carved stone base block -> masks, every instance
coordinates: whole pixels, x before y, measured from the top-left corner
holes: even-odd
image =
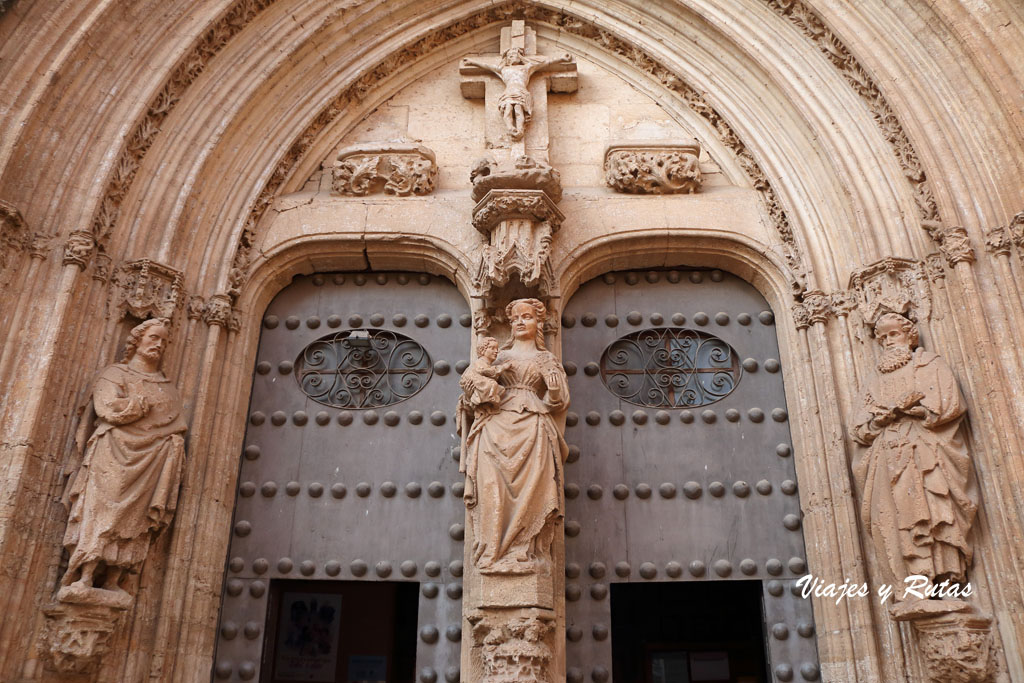
[[[488,683],[554,683],[550,670],[554,651],[552,640],[555,631],[556,617],[554,611],[537,609],[514,609],[510,610],[478,610],[469,614],[467,618],[472,628],[472,658],[474,671],[482,673],[482,677],[469,679],[484,681]]]
[[[554,609],[553,578],[550,571],[540,571],[535,573],[516,575],[492,575],[482,574],[477,571],[467,572],[464,591],[467,608],[511,608],[518,607]]]
[[[995,664],[992,656],[993,642],[991,630],[992,620],[990,616],[978,613],[956,612],[914,620],[913,625],[918,637],[921,654],[930,680],[939,683],[986,683],[995,679]]]
[[[86,674],[94,672],[103,656],[107,653],[109,642],[121,614],[131,606],[132,596],[122,592],[76,586],[69,586],[61,589],[58,595],[58,603],[45,610],[46,622],[44,642],[53,669],[63,674]]]

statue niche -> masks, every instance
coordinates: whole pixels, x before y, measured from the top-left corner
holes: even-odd
[[[128,336],[124,362],[109,366],[100,373],[93,388],[90,411],[84,416],[76,443],[85,442],[83,460],[66,487],[64,501],[70,511],[63,543],[70,556],[57,596],[58,606],[47,610],[50,647],[55,666],[65,672],[88,672],[102,655],[119,614],[130,607],[133,601],[126,579],[139,572],[147,556],[153,537],[169,525],[175,510],[185,457],[182,403],[175,387],[159,370],[170,332],[168,319],[151,319],[133,328]],[[88,435],[95,413],[95,429]]]

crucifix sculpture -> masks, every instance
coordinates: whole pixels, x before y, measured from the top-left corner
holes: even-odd
[[[470,99],[484,99],[487,112],[487,147],[494,150],[507,149],[511,158],[526,155],[528,147],[531,156],[538,161],[547,162],[546,92],[568,93],[575,92],[578,87],[577,67],[574,58],[566,52],[553,58],[536,54],[536,32],[521,20],[515,20],[501,31],[500,54],[496,56],[464,58],[460,68],[463,96]],[[532,120],[537,121],[532,134],[528,134],[526,124]],[[494,80],[493,75],[500,79],[500,84]],[[542,73],[544,78],[533,78]]]

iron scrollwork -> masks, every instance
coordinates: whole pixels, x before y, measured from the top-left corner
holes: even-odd
[[[739,383],[741,372],[738,355],[730,345],[718,338],[699,331],[682,328],[653,328],[639,331],[620,338],[608,346],[602,355],[600,368],[603,383],[614,394],[628,403],[651,407],[696,407],[716,402],[731,393]]]
[[[295,365],[295,376],[303,392],[314,401],[337,408],[366,409],[389,406],[410,398],[424,387],[432,376],[432,361],[426,349],[409,337],[388,330],[372,329],[355,329],[338,332],[313,342],[303,349]]]

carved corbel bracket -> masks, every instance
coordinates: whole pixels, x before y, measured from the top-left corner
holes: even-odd
[[[332,169],[332,194],[338,195],[361,196],[382,192],[394,196],[425,195],[434,191],[438,171],[434,152],[424,146],[411,143],[370,143],[350,146],[341,150]]]
[[[939,250],[951,268],[961,262],[973,263],[976,259],[967,231],[964,227],[956,226],[947,226],[938,221],[923,221],[922,225],[939,247]]]
[[[85,269],[96,247],[96,240],[91,232],[82,230],[76,230],[71,232],[64,246],[63,259],[64,266],[73,264],[81,270]]]
[[[936,683],[987,683],[994,680],[996,669],[993,655],[992,617],[974,612],[954,612],[912,621],[918,640],[919,648],[925,668],[930,680]]]
[[[556,627],[555,615],[551,610],[533,609],[507,610],[476,610],[466,616],[472,627],[472,657],[478,660],[486,681],[526,683],[546,683],[551,680],[549,671],[554,649],[551,641]]]
[[[606,181],[611,188],[619,192],[637,194],[659,194],[694,193],[700,189],[702,178],[699,164],[700,144],[695,140],[686,142],[636,143],[627,142],[612,144],[606,150],[604,164]]]
[[[43,637],[46,651],[49,655],[49,666],[62,674],[89,674],[94,672],[109,648],[109,641],[116,628],[120,615],[131,606],[132,600],[126,593],[97,589],[74,589],[64,588],[58,595],[59,602],[45,610],[46,624]]]
[[[881,315],[888,313],[898,313],[918,322],[927,321],[931,312],[931,296],[925,277],[925,273],[921,263],[912,259],[890,257],[871,264],[852,274],[849,287],[857,302],[857,311],[865,325],[872,327]]]
[[[126,313],[140,319],[152,317],[167,318],[173,321],[176,312],[184,302],[183,274],[175,269],[148,259],[140,259],[120,264],[113,275],[112,304],[121,311],[121,315]]]

